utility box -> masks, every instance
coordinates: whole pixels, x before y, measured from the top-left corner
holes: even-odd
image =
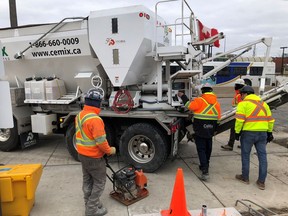
[[[46,135],[53,133],[53,129],[58,127],[52,122],[56,122],[57,119],[56,114],[48,114],[48,115],[44,113],[38,113],[35,115],[31,115],[32,131],[34,133],[38,133]]]
[[[1,198],[2,214],[5,216],[28,216],[32,208],[35,201],[35,192],[41,177],[43,168],[41,164],[24,164],[20,165],[10,165],[0,166],[0,194]]]

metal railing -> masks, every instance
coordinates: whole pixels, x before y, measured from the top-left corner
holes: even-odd
[[[81,19],[83,20],[87,18],[85,17],[68,17],[63,19],[48,31],[40,37],[34,42],[22,51],[16,53],[14,56],[15,59],[20,59],[22,58],[24,53],[29,49],[31,48],[42,39],[47,35],[57,29],[57,27],[61,24],[66,20],[70,19],[73,20],[77,19]]]
[[[159,25],[158,18],[158,5],[164,3],[177,1],[179,0],[163,0],[165,1],[160,1],[156,3],[155,8],[155,17],[156,21],[155,26],[156,24],[155,33],[155,46],[156,56],[157,54],[158,47],[157,34],[157,29],[161,27],[161,28],[165,27],[169,28],[170,27],[174,27],[175,31],[174,36],[174,40],[175,46],[177,45],[178,37],[181,37],[181,44],[183,47],[184,43],[184,37],[186,36],[190,36],[190,40],[191,42],[194,38],[193,34],[195,34],[195,31],[193,23],[194,23],[194,14],[191,8],[187,2],[186,0],[182,0],[181,3],[181,17],[176,19],[174,24],[167,24]],[[185,16],[184,13],[185,6],[188,8],[189,14],[188,16]],[[181,29],[180,33],[177,33],[177,27],[179,27],[179,25]],[[188,19],[188,23],[187,25],[187,21]]]

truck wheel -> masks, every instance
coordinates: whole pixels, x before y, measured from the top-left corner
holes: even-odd
[[[145,123],[139,123],[132,125],[125,130],[120,139],[120,153],[123,158],[128,164],[132,164],[137,168],[142,168],[146,172],[154,172],[164,163],[167,158],[168,152],[169,151],[165,134],[158,128],[151,124]]]
[[[77,149],[76,151],[76,143],[75,130],[75,126],[73,121],[68,127],[66,131],[65,139],[66,145],[66,147],[70,155],[77,161],[79,161]]]
[[[18,146],[19,142],[19,139],[17,127],[17,122],[15,118],[13,118],[14,123],[14,127],[12,128],[0,129],[0,150],[2,151],[6,151],[6,152],[10,151],[14,149]]]
[[[65,141],[66,143],[66,147],[70,155],[77,161],[79,161],[78,154],[76,147],[75,127],[74,122],[73,121],[68,127],[66,131]],[[114,146],[115,144],[115,136],[113,128],[108,122],[107,124],[105,124],[106,137],[108,142],[111,145],[109,146]]]

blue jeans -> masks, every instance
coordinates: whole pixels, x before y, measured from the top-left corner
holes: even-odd
[[[259,168],[258,181],[262,182],[266,182],[265,181],[267,174],[267,155],[266,151],[267,137],[267,132],[244,131],[243,131],[242,131],[240,139],[241,147],[242,170],[242,174],[243,178],[249,180],[250,157],[251,150],[253,145],[255,145],[255,146],[257,153],[259,164]]]

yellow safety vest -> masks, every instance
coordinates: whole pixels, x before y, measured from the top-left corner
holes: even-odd
[[[261,101],[260,97],[254,94],[253,94],[246,96],[244,100],[238,104],[236,112],[236,116],[235,131],[236,133],[240,133],[240,131],[261,131],[272,132],[274,124],[274,118],[272,118],[270,109],[267,103]]]

